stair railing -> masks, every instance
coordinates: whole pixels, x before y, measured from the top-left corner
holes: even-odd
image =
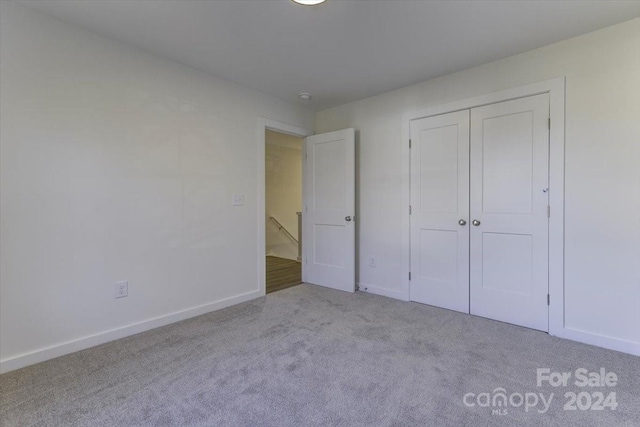
[[[283,231],[287,236],[297,244],[298,244],[298,240],[274,217],[270,215],[270,220],[272,220],[278,227],[279,231]]]

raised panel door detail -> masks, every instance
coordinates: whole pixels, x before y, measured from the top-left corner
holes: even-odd
[[[458,237],[456,231],[428,230],[421,230],[420,237],[420,263],[419,274],[421,278],[427,279],[433,282],[438,282],[440,286],[457,286],[458,280]]]
[[[313,145],[313,159],[314,163],[313,174],[313,205],[315,210],[320,211],[338,211],[345,210],[346,195],[345,180],[345,171],[344,140],[337,140],[318,143]]]
[[[486,118],[482,122],[482,210],[486,213],[498,213],[527,214],[531,213],[532,205],[533,135],[532,129],[533,123],[533,114],[531,110],[518,113]]]
[[[484,289],[506,292],[527,296],[531,295],[532,285],[532,240],[530,235],[495,233],[482,233],[482,285]]]
[[[420,167],[420,212],[457,213],[458,209],[458,124],[431,129],[421,130],[419,139]]]
[[[313,243],[314,241],[314,264],[340,268],[345,268],[345,246],[344,242],[346,237],[346,227],[339,225],[314,224]]]

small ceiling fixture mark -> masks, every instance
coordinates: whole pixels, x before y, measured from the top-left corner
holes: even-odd
[[[327,0],[291,0],[295,3],[306,6],[312,6],[321,4],[325,2]]]
[[[300,92],[298,95],[300,99],[307,100],[311,99],[311,94],[307,92]]]

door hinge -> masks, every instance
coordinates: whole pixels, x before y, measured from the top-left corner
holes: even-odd
[[[412,212],[412,207],[410,204],[409,209],[409,213],[411,216]]]
[[[411,272],[409,272],[409,280],[411,280]]]
[[[411,150],[412,146],[412,141],[410,138],[409,143],[409,147]]]
[[[547,210],[547,215],[549,219],[550,217],[550,205],[548,205]]]
[[[549,116],[548,121],[548,129],[550,129],[551,125],[551,119]]]
[[[550,306],[550,294],[547,294],[547,305]]]

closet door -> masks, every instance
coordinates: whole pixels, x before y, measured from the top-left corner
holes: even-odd
[[[548,127],[549,107],[548,93],[472,109],[471,114],[470,269],[470,309],[473,314],[548,332],[548,175],[549,141]]]
[[[411,121],[411,269],[410,300],[468,313],[469,307],[469,226],[468,222],[469,202],[469,110]]]

